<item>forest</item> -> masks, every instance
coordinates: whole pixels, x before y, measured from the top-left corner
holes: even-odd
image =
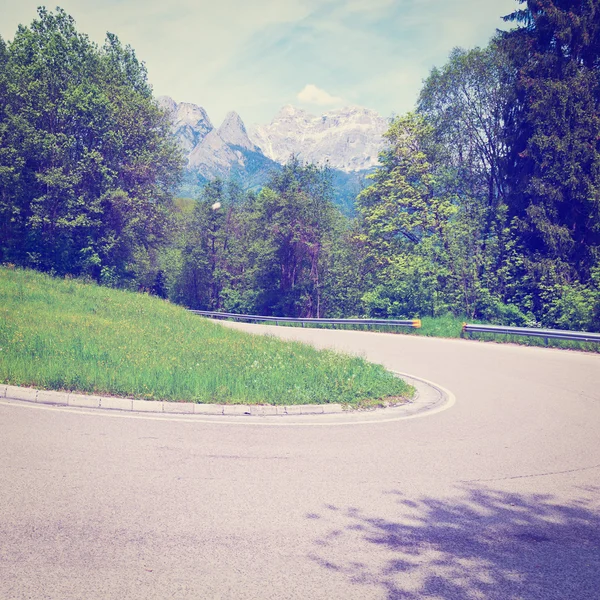
[[[59,8],[53,13],[41,8],[33,24],[19,27],[12,41],[0,40],[0,263],[151,293],[192,308],[281,316],[406,318],[451,315],[494,323],[600,331],[600,8],[595,0],[522,0],[507,18],[507,31],[497,33],[485,48],[453,49],[445,65],[433,69],[423,84],[414,111],[391,119],[379,165],[355,200],[354,216],[346,216],[334,202],[333,177],[327,168],[303,163],[294,157],[259,190],[244,190],[234,181],[211,181],[195,199],[177,197],[185,166],[166,117],[154,99],[145,68],[132,49],[110,33],[101,47],[77,30],[73,19]]]

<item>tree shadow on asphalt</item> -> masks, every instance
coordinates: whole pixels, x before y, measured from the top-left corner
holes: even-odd
[[[346,576],[353,584],[380,588],[382,597],[391,600],[412,600],[431,598],[459,600],[475,598],[498,600],[590,600],[600,597],[600,513],[585,501],[574,501],[565,506],[549,495],[525,495],[466,487],[458,498],[445,500],[425,497],[412,500],[398,491],[384,492],[394,498],[392,518],[382,518],[360,508],[325,505],[319,513],[312,513],[310,518],[326,532],[315,540],[315,549],[310,558],[324,568]],[[600,490],[588,490],[588,495],[599,496]]]

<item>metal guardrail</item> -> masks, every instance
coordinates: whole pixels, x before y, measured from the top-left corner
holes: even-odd
[[[600,343],[600,333],[584,332],[563,330],[528,328],[504,326],[486,325],[471,324],[463,323],[463,334],[476,333],[483,333],[524,336],[533,337],[543,337],[548,344],[548,339],[557,339],[575,341]]]
[[[400,320],[394,319],[337,319],[315,318],[301,318],[255,315],[248,315],[226,312],[197,310],[189,309],[192,313],[207,317],[259,322],[282,323],[296,323],[302,326],[313,324],[328,325],[353,325],[421,328],[421,319]],[[600,333],[584,332],[561,330],[473,324],[463,323],[462,335],[473,333],[481,333],[537,337],[545,338],[546,342],[550,339],[558,339],[576,341],[600,343]]]
[[[382,326],[421,328],[421,319],[398,320],[392,319],[338,319],[316,318],[298,318],[239,314],[214,311],[210,311],[194,310],[190,309],[190,312],[203,316],[214,318],[221,318],[248,321],[283,323],[300,323],[304,328],[305,324],[346,325],[360,325],[369,326],[373,325]]]

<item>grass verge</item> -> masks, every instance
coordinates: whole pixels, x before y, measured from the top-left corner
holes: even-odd
[[[593,352],[600,352],[600,344],[566,340],[550,339],[546,340],[540,337],[530,337],[511,335],[504,335],[480,333],[468,333],[464,337],[469,339],[488,342],[507,343],[538,347],[551,347],[563,349],[579,350]],[[467,319],[447,315],[434,318],[428,317],[422,318],[422,328],[413,331],[418,335],[452,338],[460,338],[462,333],[462,325]],[[481,324],[482,321],[470,321],[468,322]]]
[[[272,404],[277,405],[340,403],[356,407],[365,407],[411,397],[415,390],[379,365],[331,351],[320,351],[301,343],[287,343],[271,337],[255,336],[226,328],[189,313],[184,309],[154,297],[106,288],[73,280],[56,279],[33,271],[0,268],[0,382],[15,385],[162,400],[220,403]]]
[[[458,338],[462,337],[462,324],[469,319],[465,318],[455,317],[452,314],[438,317],[422,317],[422,328],[415,329],[404,327],[385,327],[369,326],[367,330],[388,333],[396,333],[429,337]],[[551,347],[600,353],[600,344],[595,343],[553,339],[549,338],[547,342],[544,338],[480,333],[471,333],[464,335],[465,339],[499,343],[510,343],[538,347]],[[365,330],[365,326],[347,325],[336,325],[335,329]],[[310,325],[311,327],[326,328],[331,328],[331,325]],[[483,323],[480,321],[468,321],[472,323]],[[289,326],[299,326],[296,324],[285,324]]]

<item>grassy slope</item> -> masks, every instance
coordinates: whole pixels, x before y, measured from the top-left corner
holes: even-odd
[[[202,319],[157,298],[105,288],[72,280],[55,279],[36,272],[0,268],[0,382],[44,388],[130,396],[140,398],[202,402],[290,404],[315,403],[343,403],[367,405],[383,398],[413,395],[413,389],[378,365],[329,351],[320,351],[298,343],[285,343],[273,338],[243,334]]]

